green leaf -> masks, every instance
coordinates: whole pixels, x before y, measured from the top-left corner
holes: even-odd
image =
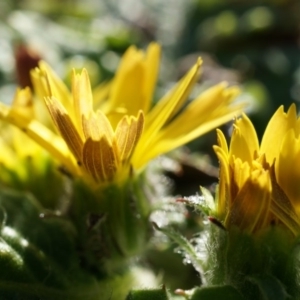
[[[63,218],[47,213],[36,199],[29,194],[16,192],[15,191],[2,189],[0,192],[0,206],[4,220],[6,226],[12,228],[32,244],[38,249],[43,251],[59,264],[63,267],[68,268],[76,258],[75,245],[76,232],[71,223]]]
[[[12,228],[6,226],[2,228],[0,236],[0,269],[3,270],[0,274],[0,299],[10,300],[11,299],[40,299],[44,300],[51,299],[99,299],[95,295],[95,289],[97,290],[98,284],[91,276],[79,268],[75,269],[65,269],[56,263],[41,250],[37,248]]]
[[[188,261],[193,264],[194,268],[201,274],[202,274],[202,265],[201,267],[202,262],[192,244],[184,237],[178,232],[173,229],[174,228],[168,227],[161,228],[155,223],[153,223],[153,226],[158,230],[162,232],[168,236],[171,240],[178,244],[178,246],[182,249],[185,260]]]
[[[10,300],[11,299],[84,299],[98,299],[97,293],[99,285],[95,277],[90,274],[81,266],[77,251],[76,237],[71,225],[68,221],[57,217],[40,218],[43,210],[39,203],[32,197],[26,194],[3,189],[0,192],[0,268],[0,299]]]
[[[216,286],[200,288],[196,289],[191,298],[191,300],[211,300],[215,299],[220,300],[244,300],[244,299],[237,290],[233,287],[228,285],[223,285],[225,286]]]
[[[216,210],[216,206],[214,198],[209,190],[205,188],[200,186],[200,190],[202,194],[203,198],[204,196],[204,200],[205,206],[203,203],[201,207],[200,205],[198,209],[202,209],[208,216],[211,212]]]
[[[183,202],[197,211],[207,216],[208,216],[213,212],[215,211],[215,202],[214,198],[209,190],[205,188],[200,186],[201,195],[191,196],[180,198],[179,202]]]

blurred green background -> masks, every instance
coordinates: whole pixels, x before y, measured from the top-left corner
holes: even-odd
[[[196,57],[200,55],[204,58],[204,72],[200,82],[205,86],[224,80],[241,85],[244,92],[243,97],[249,98],[251,104],[248,111],[261,136],[267,121],[279,105],[299,101],[300,80],[299,31],[300,26],[299,22],[300,2],[296,0],[244,1],[230,0],[196,0],[192,1],[178,0],[104,0],[100,1],[94,0],[81,1],[37,0],[0,0],[0,89],[2,101],[9,101],[16,84],[15,55],[21,44],[31,48],[42,58],[49,62],[56,71],[68,81],[70,67],[88,67],[94,86],[112,76],[118,64],[121,55],[131,43],[143,48],[152,40],[159,41],[163,47],[163,56],[159,86],[157,92],[158,97],[174,81],[178,79],[195,61]]]

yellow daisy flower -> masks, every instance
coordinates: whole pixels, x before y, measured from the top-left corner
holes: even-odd
[[[238,93],[237,87],[228,87],[223,82],[205,91],[185,107],[188,96],[199,75],[201,63],[200,59],[169,93],[162,98],[156,105],[152,107],[153,96],[159,68],[160,48],[158,44],[152,42],[145,53],[133,46],[128,49],[123,57],[114,79],[109,83],[104,85],[93,95],[88,74],[85,69],[79,74],[73,71],[71,92],[45,63],[41,63],[39,68],[34,70],[32,74],[33,85],[38,95],[44,99],[56,131],[50,123],[46,121],[23,116],[16,110],[1,104],[0,109],[0,117],[16,125],[47,150],[66,167],[70,173],[98,183],[117,182],[128,177],[131,170],[140,171],[151,159],[168,152],[194,139],[229,120],[241,112],[244,104],[232,102]]]
[[[286,114],[282,106],[277,110],[269,122],[264,134],[260,145],[253,125],[247,116],[243,114],[241,118],[235,120],[229,148],[222,132],[218,129],[218,146],[213,146],[220,162],[220,175],[218,201],[216,214],[219,219],[223,221],[226,228],[236,226],[250,233],[258,231],[272,224],[280,223],[288,228],[296,236],[300,231],[300,191],[299,187],[300,175],[299,166],[300,148],[299,136],[300,128],[300,121],[297,117],[295,105],[292,105]]]

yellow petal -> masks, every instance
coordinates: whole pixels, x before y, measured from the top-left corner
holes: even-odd
[[[280,150],[280,144],[288,130],[297,128],[297,115],[296,108],[295,104],[292,104],[289,109],[287,113],[285,113],[282,105],[274,114],[270,120],[267,126],[261,142],[261,153],[265,153],[267,161],[270,165],[274,162],[273,161],[277,156]]]
[[[225,151],[225,152],[227,156],[229,152],[228,148],[228,145],[225,137],[223,133],[220,129],[217,129],[216,131],[217,135],[217,139],[219,147]]]
[[[17,89],[16,93],[13,100],[12,107],[15,111],[16,110],[21,114],[28,117],[29,118],[33,118],[34,116],[34,112],[32,95],[30,90],[27,86],[25,89]]]
[[[246,182],[249,178],[251,174],[252,169],[248,162],[243,161],[239,158],[237,158],[233,156],[231,156],[229,160],[229,162],[231,170],[231,194],[233,198],[234,199],[239,191],[245,184]]]
[[[196,124],[200,124],[207,120],[211,118],[211,115],[223,108],[228,108],[229,104],[239,93],[239,89],[235,87],[227,88],[227,83],[221,83],[208,89],[202,93],[194,100],[190,103],[187,107],[175,120],[175,125],[181,132],[183,131],[182,126],[186,126],[186,124],[191,122],[185,122],[189,116],[189,120]],[[196,126],[193,124],[191,127],[192,128]],[[182,125],[180,127],[178,125]]]
[[[270,171],[272,182],[272,197],[273,199],[271,204],[271,208],[270,208],[272,212],[283,224],[289,228],[296,237],[300,231],[300,225],[299,218],[292,203],[283,190],[280,186],[276,181],[275,169],[273,164]]]
[[[233,96],[227,97],[228,95],[225,84],[219,84],[207,90],[189,104],[184,111],[179,114],[167,127],[165,127],[168,132],[166,135],[170,135],[179,137],[184,134],[184,136],[204,124],[218,117],[220,117],[229,110],[229,103],[237,93],[237,91],[234,87],[235,92]]]
[[[33,102],[33,97],[29,88],[23,89],[17,89],[12,105],[11,109],[18,110],[18,112],[29,118],[33,118],[40,122],[48,127],[51,127],[51,120],[48,111],[45,106],[43,98],[36,99]],[[35,83],[38,87],[34,94],[46,94],[43,92],[39,93],[39,89],[44,89],[43,85],[45,85],[47,90],[49,90],[50,95],[50,88],[47,82],[46,77],[42,79],[36,79]]]
[[[148,47],[146,55],[145,64],[146,75],[145,84],[145,98],[143,105],[140,109],[146,114],[149,110],[152,103],[152,100],[155,88],[159,70],[160,59],[161,53],[161,48],[159,44],[155,43],[151,43]]]
[[[115,136],[116,134],[116,139],[119,151],[120,151],[120,158],[122,162],[127,161],[131,156],[141,136],[143,131],[144,119],[144,115],[142,111],[140,111],[137,118],[125,116],[121,119],[117,126]]]
[[[63,140],[56,135],[47,128],[40,123],[34,120],[24,117],[24,115],[12,110],[4,104],[0,103],[0,118],[16,126],[32,139],[45,149],[57,159],[70,170],[76,174],[77,172],[74,166],[73,162],[70,158],[68,154],[69,152]]]
[[[93,90],[93,107],[95,110],[101,106],[101,108],[103,111],[103,107],[102,106],[105,105],[105,100],[107,100],[111,89],[112,83],[112,81],[107,81],[109,82],[105,82],[99,85],[94,89]]]
[[[92,114],[88,119],[84,116],[82,116],[82,127],[84,135],[86,139],[91,138],[94,140],[98,140],[99,141],[102,137],[104,134],[111,145],[114,135],[114,133],[111,125],[109,121],[105,115],[99,110],[96,114]]]
[[[39,62],[39,68],[36,68],[31,71],[31,76],[33,83],[35,91],[42,100],[46,97],[54,97],[60,100],[60,101],[67,110],[69,114],[72,114],[73,119],[73,106],[71,102],[71,95],[67,87],[64,83],[55,73],[48,64],[43,61]]]
[[[81,128],[82,115],[87,119],[92,115],[93,111],[93,97],[89,77],[86,69],[83,69],[81,74],[76,74],[75,70],[73,70],[72,77],[72,92],[74,105],[75,119],[76,119],[75,124],[79,133],[83,136],[82,127]]]
[[[50,97],[51,95],[51,91],[50,87],[46,78],[47,76],[46,71],[43,69],[42,68],[42,62],[40,62],[40,66],[41,68],[38,68],[32,69],[30,73],[35,93],[37,94],[40,99],[42,99],[45,97]]]
[[[245,104],[240,104],[230,107],[228,102],[230,102],[236,93],[224,93],[228,91],[224,89],[224,85],[219,85],[203,94],[203,98],[199,97],[188,106],[185,111],[184,111],[169,124],[158,132],[151,142],[152,145],[148,145],[150,149],[147,151],[146,155],[143,155],[142,162],[144,163],[163,153],[166,153],[193,140],[194,139],[206,133],[236,116],[240,114]],[[223,101],[222,106],[218,108],[218,103]],[[204,109],[201,105],[202,99],[204,103]],[[212,104],[216,101],[216,107]],[[209,105],[206,104],[210,101]]]
[[[16,163],[17,164],[18,163],[15,156],[15,153],[12,148],[8,146],[7,142],[0,138],[0,151],[1,155],[0,158],[1,158],[0,162],[0,166],[3,165],[4,165],[7,167],[12,169],[17,167]]]
[[[152,151],[151,147],[155,146],[154,145],[153,140],[155,139],[157,134],[174,113],[176,111],[183,105],[186,100],[187,96],[195,82],[198,77],[198,73],[200,66],[200,60],[188,73],[180,82],[171,93],[162,99],[149,113],[146,117],[145,122],[145,127],[143,135],[138,145],[133,158],[133,165],[137,168],[141,167],[143,164],[149,160],[148,156],[146,160],[144,157],[148,151]]]
[[[89,172],[96,182],[101,180],[102,182],[111,180],[115,174],[117,169],[116,161],[113,149],[107,140],[105,136],[98,141],[95,141],[90,138],[84,143],[83,152],[83,165]]]
[[[230,184],[229,164],[228,157],[228,153],[222,148],[218,146],[214,146],[213,148],[219,160],[220,168],[219,175],[220,181],[219,179],[218,197],[217,210],[217,214],[220,219],[224,219],[229,206],[230,201],[231,203]]]
[[[153,108],[146,117],[146,130],[152,133],[152,128],[156,132],[165,125],[165,123],[173,117],[182,107],[186,101],[188,96],[192,89],[199,76],[200,67],[203,62],[199,58],[197,62],[189,71],[176,85],[171,92],[170,92],[159,101]]]
[[[268,218],[268,213],[271,202],[271,182],[270,177],[268,171],[260,170],[255,170],[251,175],[239,192],[234,200],[231,206],[227,217],[225,223],[226,229],[232,226],[236,226],[250,233],[252,233],[256,228],[260,228],[264,226]]]
[[[60,132],[63,138],[72,152],[76,158],[79,165],[82,163],[81,160],[82,156],[83,142],[75,127],[70,118],[67,112],[60,102],[53,97],[51,98],[46,98],[45,101],[50,113],[53,120],[57,128]]]
[[[39,156],[41,153],[42,148],[35,142],[31,140],[28,136],[17,128],[11,128],[11,135],[13,136],[12,140],[13,150],[14,148],[16,154],[19,158]]]
[[[298,215],[300,216],[300,139],[296,139],[295,133],[291,128],[287,133],[283,140],[281,148],[277,158],[275,162],[275,169],[276,179],[279,185],[290,200]]]
[[[160,47],[156,44],[151,44],[148,49],[147,55],[139,51],[134,47],[129,48],[124,55],[118,69],[111,88],[111,96],[109,100],[110,110],[113,111],[117,108],[124,107],[127,115],[138,115],[139,110],[148,111],[149,107],[150,107],[157,75],[159,64]],[[118,115],[112,115],[108,112],[111,122],[116,125],[119,120]]]
[[[249,118],[244,114],[243,114],[241,118],[236,120],[234,126],[233,133],[231,138],[230,149],[230,155],[240,158],[242,161],[246,161],[250,164],[254,158],[255,159],[259,151],[259,144],[255,129]]]

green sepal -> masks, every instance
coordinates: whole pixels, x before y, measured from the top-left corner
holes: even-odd
[[[292,236],[282,228],[278,226],[271,227],[254,235],[241,231],[238,227],[233,227],[227,232],[211,223],[209,238],[207,242],[207,252],[208,254],[204,270],[207,274],[206,279],[208,285],[225,285],[229,284],[238,289],[245,299],[261,299],[259,300],[280,299],[284,300],[289,297],[292,299],[298,299],[300,295],[300,288],[298,280],[297,280],[300,268],[298,255],[299,247]],[[276,291],[276,299],[272,294]]]
[[[160,289],[152,289],[138,290],[134,290],[129,293],[126,299],[127,300],[169,300],[171,299],[169,294],[165,287],[164,286]]]
[[[281,282],[276,278],[274,276],[268,275],[256,275],[258,276],[253,276],[247,279],[250,281],[250,282],[257,286],[260,292],[261,298],[261,300],[285,300],[291,297],[287,294],[287,293],[285,288]]]
[[[233,287],[229,285],[226,285],[222,286],[215,286],[199,288],[195,289],[195,290],[190,300],[210,300],[214,299],[221,300],[244,300],[244,299],[240,293]]]
[[[112,183],[99,189],[93,190],[83,182],[77,180],[74,184],[74,197],[71,204],[70,211],[70,216],[75,226],[78,233],[83,255],[83,259],[89,268],[97,269],[99,273],[104,276],[118,272],[122,272],[127,266],[129,259],[144,252],[147,246],[151,235],[152,229],[149,219],[151,211],[150,199],[149,198],[152,192],[149,189],[147,181],[141,176],[137,178],[130,178],[125,182],[121,184]]]

